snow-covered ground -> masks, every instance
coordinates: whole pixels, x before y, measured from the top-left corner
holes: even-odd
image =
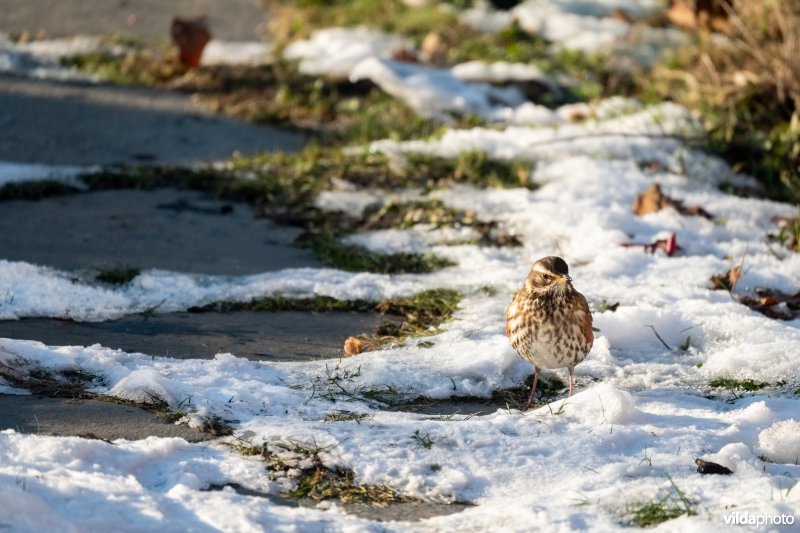
[[[429,339],[434,347],[420,348],[416,339],[401,347],[367,353],[340,362],[256,363],[221,353],[214,361],[166,359],[159,354],[130,354],[101,347],[48,347],[34,341],[1,340],[0,353],[6,361],[19,357],[55,369],[77,367],[106,379],[96,391],[138,400],[155,393],[175,407],[191,396],[192,424],[209,415],[236,421],[236,436],[256,445],[277,439],[313,440],[331,448],[324,456],[327,464],[351,467],[362,482],[388,484],[408,494],[438,501],[467,500],[479,505],[460,513],[426,520],[413,528],[613,529],[639,504],[657,501],[678,486],[699,513],[665,523],[661,529],[718,531],[731,511],[799,515],[800,492],[791,489],[799,475],[800,439],[797,434],[800,378],[800,321],[780,322],[754,312],[721,291],[710,291],[708,279],[744,259],[745,273],[736,292],[766,286],[794,292],[800,277],[800,255],[779,251],[765,239],[771,215],[796,213],[793,206],[726,195],[717,189],[718,182],[737,179],[723,163],[663,135],[689,131],[692,116],[677,106],[666,105],[569,127],[450,131],[438,140],[372,145],[400,156],[407,150],[424,150],[452,157],[461,150],[482,149],[498,157],[531,159],[537,164],[532,176],[539,189],[479,190],[464,186],[430,193],[450,207],[474,210],[480,219],[499,221],[523,240],[524,247],[512,249],[436,244],[447,232],[425,237],[427,228],[383,231],[359,237],[358,243],[383,250],[430,249],[459,263],[435,274],[388,276],[301,268],[234,279],[147,270],[127,288],[110,289],[77,282],[68,273],[23,263],[0,261],[0,279],[7,292],[0,306],[1,317],[54,316],[96,321],[138,312],[164,301],[158,311],[169,311],[218,300],[241,300],[272,293],[300,296],[321,294],[344,298],[376,298],[405,295],[433,287],[456,287],[466,295],[454,320]],[[374,525],[336,510],[288,510],[252,496],[201,489],[233,481],[255,490],[275,490],[258,463],[217,444],[189,444],[169,439],[108,443],[5,433],[0,437],[3,452],[1,502],[21,511],[3,520],[13,525],[55,523],[100,529],[108,519],[92,511],[112,493],[114,516],[138,531],[168,516],[177,529],[216,527],[233,530],[257,529],[263,525],[327,529],[370,528]],[[387,389],[434,398],[491,395],[493,390],[519,385],[532,370],[515,355],[504,334],[503,310],[534,259],[553,252],[569,261],[576,286],[598,310],[602,301],[621,303],[615,312],[594,312],[599,333],[587,360],[576,368],[578,390],[574,396],[527,413],[502,408],[490,415],[437,420],[429,416],[384,411],[375,402],[333,402],[313,394],[315,377],[361,370],[346,386],[354,390]],[[639,218],[630,211],[633,197],[656,179],[671,196],[702,205],[716,218],[685,217],[670,209]],[[724,389],[708,400],[709,381],[720,376],[784,384],[728,403],[732,394]],[[675,258],[618,246],[623,241],[646,242],[673,231],[686,251]],[[736,473],[731,477],[696,474],[694,457],[720,462]],[[362,422],[324,422],[327,413],[343,408],[372,416]],[[329,208],[347,204],[349,192],[329,193],[325,200]],[[415,430],[434,439],[430,450],[414,443]],[[652,325],[673,349],[666,349],[647,325]],[[676,348],[692,335],[687,351]],[[642,163],[658,161],[658,171]]]
[[[244,277],[221,277],[146,270],[129,285],[114,289],[76,280],[74,274],[20,262],[0,261],[0,319],[48,316],[88,321],[109,319],[154,308],[163,313],[219,300],[245,300],[269,294],[376,299],[444,287],[459,289],[465,296],[454,319],[428,338],[338,361],[260,363],[221,353],[213,360],[179,360],[90,346],[46,346],[35,341],[0,339],[0,358],[7,363],[21,358],[51,369],[78,368],[105,378],[94,392],[141,400],[156,394],[174,408],[190,406],[190,425],[214,415],[233,422],[236,440],[254,444],[291,440],[322,445],[325,465],[351,468],[361,483],[386,484],[406,494],[439,502],[468,501],[477,504],[459,513],[420,521],[383,524],[347,515],[334,504],[312,509],[286,507],[257,496],[204,489],[232,482],[261,493],[279,490],[257,458],[241,456],[222,443],[189,444],[176,438],[113,442],[0,432],[0,523],[14,530],[241,531],[280,530],[321,531],[524,531],[617,530],[644,504],[663,502],[669,507],[688,500],[695,513],[662,523],[659,531],[721,531],[732,518],[789,516],[793,523],[755,526],[757,530],[794,531],[800,516],[800,339],[800,320],[776,321],[741,305],[725,291],[711,291],[709,278],[745,261],[737,294],[768,287],[795,293],[800,287],[800,257],[767,240],[773,215],[796,215],[794,206],[720,193],[719,183],[751,184],[749,177],[736,175],[721,161],[689,147],[681,138],[697,131],[693,114],[671,103],[647,108],[627,100],[613,99],[594,106],[566,106],[527,126],[449,130],[437,139],[405,142],[379,141],[366,149],[382,151],[401,161],[405,153],[417,151],[453,157],[466,150],[482,150],[499,159],[532,161],[535,188],[478,190],[464,185],[428,193],[452,208],[473,210],[480,220],[494,220],[521,239],[523,247],[507,249],[458,244],[465,236],[427,227],[376,232],[352,238],[360,244],[379,250],[434,251],[458,264],[432,274],[391,276],[322,269],[296,269]],[[436,417],[386,410],[376,401],[358,400],[359,392],[380,390],[436,398],[490,395],[498,389],[521,385],[532,369],[517,356],[504,334],[504,310],[535,259],[552,253],[565,258],[576,287],[590,300],[598,333],[590,354],[576,369],[577,393],[526,413],[505,407],[481,416]],[[671,197],[706,208],[715,218],[686,217],[670,209],[639,217],[630,210],[635,196],[657,180]],[[422,92],[475,102],[460,78],[412,74],[415,85],[398,84],[398,95]],[[325,208],[349,210],[381,199],[381,192],[329,192],[317,203]],[[673,257],[620,246],[620,242],[648,242],[674,232],[684,251]],[[712,390],[708,382],[719,377],[769,382],[773,386],[738,397],[726,389]],[[731,468],[732,476],[699,475],[694,462],[697,456]],[[351,395],[319,395],[318,387],[333,375]],[[362,421],[327,422],[324,417],[341,408],[368,416]],[[369,56],[364,61],[400,69],[385,58]],[[422,446],[413,435],[429,435],[431,447]],[[616,311],[600,311],[604,303],[620,303]],[[589,5],[563,0],[552,5]],[[1,174],[20,171],[0,166]],[[3,384],[1,391],[22,393]]]

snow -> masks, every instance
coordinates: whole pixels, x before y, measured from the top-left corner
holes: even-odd
[[[82,175],[98,171],[100,167],[94,166],[65,166],[10,162],[0,161],[0,187],[13,183],[49,181],[58,181],[77,188],[85,188],[83,182],[78,178]]]
[[[235,277],[148,270],[123,287],[103,287],[81,273],[0,259],[0,320],[42,316],[85,321],[108,320],[143,311],[166,313],[221,300],[245,301],[267,295],[377,299],[409,295],[430,288],[455,288],[465,295],[453,320],[425,337],[339,361],[257,362],[221,353],[210,359],[171,359],[160,353],[130,353],[101,346],[47,346],[34,340],[0,339],[0,361],[9,365],[24,360],[52,370],[75,368],[104,377],[92,392],[141,401],[155,396],[188,413],[184,421],[196,427],[210,416],[232,421],[235,443],[314,442],[328,450],[321,455],[325,465],[351,468],[360,483],[387,484],[404,493],[438,502],[469,501],[477,504],[457,514],[385,525],[348,515],[335,505],[296,509],[257,495],[210,489],[229,484],[272,495],[286,488],[268,475],[258,457],[244,457],[220,441],[198,444],[163,438],[115,442],[0,431],[0,524],[13,530],[286,531],[618,530],[638,505],[662,501],[678,488],[698,512],[661,524],[659,531],[720,531],[733,511],[800,518],[798,390],[800,386],[800,320],[776,321],[747,308],[723,291],[711,291],[708,278],[745,261],[737,294],[765,286],[791,292],[799,289],[800,257],[766,240],[772,215],[796,215],[796,206],[723,194],[718,185],[727,182],[752,185],[756,182],[684,142],[699,131],[695,115],[671,102],[649,107],[621,98],[544,110],[486,84],[465,82],[452,71],[398,63],[387,58],[400,41],[372,31],[336,29],[294,45],[304,71],[363,75],[425,114],[474,113],[518,126],[445,130],[438,138],[403,142],[384,140],[367,147],[387,154],[399,165],[411,151],[453,158],[468,150],[482,150],[496,159],[531,161],[534,188],[480,190],[463,184],[432,191],[357,191],[343,184],[317,198],[317,208],[354,212],[399,198],[439,200],[452,209],[469,210],[521,238],[519,249],[470,245],[472,230],[419,226],[357,234],[346,241],[383,252],[435,252],[457,264],[432,274],[385,275],[306,268]],[[528,412],[494,406],[479,416],[436,417],[388,409],[362,393],[382,391],[397,398],[489,397],[499,389],[521,386],[533,370],[515,354],[504,333],[504,310],[535,259],[555,253],[567,259],[576,285],[593,307],[597,338],[586,360],[575,368],[576,392]],[[555,0],[548,3],[527,1],[513,12],[519,16],[540,6],[541,24],[591,17],[615,36],[618,26],[597,18],[616,6],[641,17],[657,3],[614,0],[597,3]],[[630,212],[634,196],[658,180],[666,194],[706,208],[715,218],[685,217],[671,209],[639,217]],[[79,169],[2,164],[0,183],[77,175]],[[685,251],[674,257],[619,246],[620,242],[646,242],[674,232]],[[752,379],[772,385],[754,394],[711,388],[714,378]],[[732,476],[703,476],[694,471],[697,456],[733,469]],[[339,408],[369,416],[358,423],[324,421]],[[509,76],[519,67],[480,67]],[[430,436],[429,449],[413,440],[416,433]],[[616,311],[600,311],[603,303],[620,303]],[[344,390],[326,385],[334,377]]]
[[[81,35],[55,39],[38,40],[24,43],[14,43],[0,31],[0,72],[31,77],[37,79],[74,80],[93,82],[103,81],[100,77],[84,73],[78,69],[61,66],[62,59],[90,53],[103,53],[113,57],[121,57],[134,50],[128,46],[111,42],[101,36]],[[273,61],[271,44],[257,41],[225,41],[212,39],[205,47],[201,62],[204,65],[263,65]]]
[[[322,269],[294,269],[243,277],[219,277],[147,270],[126,287],[110,289],[43,266],[0,260],[0,281],[9,290],[0,307],[1,317],[53,316],[84,320],[110,319],[159,305],[155,312],[168,312],[221,299],[242,301],[268,294],[368,299],[410,294],[427,288],[452,287],[466,295],[453,321],[427,339],[434,347],[418,347],[420,340],[339,361],[259,363],[220,353],[214,360],[173,360],[158,354],[131,354],[99,346],[50,347],[31,341],[0,339],[0,358],[22,358],[52,369],[77,367],[105,378],[94,391],[134,399],[157,396],[175,407],[189,404],[188,422],[195,426],[211,415],[235,421],[236,437],[256,445],[287,438],[331,447],[325,464],[352,467],[361,483],[386,483],[406,493],[436,501],[470,500],[479,505],[456,514],[390,526],[397,530],[488,529],[617,529],[636,505],[659,500],[678,486],[700,513],[665,523],[662,530],[718,531],[729,510],[774,514],[800,512],[800,501],[790,489],[800,475],[796,388],[800,382],[800,321],[779,322],[747,309],[723,292],[709,290],[708,278],[745,258],[745,271],[736,292],[766,286],[797,291],[800,255],[778,254],[765,239],[771,215],[796,213],[794,206],[727,195],[717,188],[722,181],[748,182],[712,156],[687,148],[679,138],[697,127],[691,113],[670,103],[645,109],[619,98],[590,108],[587,120],[554,127],[448,130],[438,140],[373,143],[398,158],[411,150],[452,157],[465,150],[483,149],[496,158],[532,160],[537,189],[478,190],[464,185],[427,193],[406,191],[407,198],[431,198],[498,224],[522,238],[522,248],[507,249],[443,243],[468,237],[468,231],[420,227],[362,233],[347,240],[380,251],[433,251],[459,263],[434,274],[389,276]],[[216,444],[189,444],[169,439],[108,443],[5,433],[0,435],[4,459],[0,474],[9,478],[0,497],[5,504],[36,512],[36,524],[64,523],[80,529],[104,527],[102,515],[87,511],[103,505],[137,530],[157,522],[181,502],[183,527],[251,530],[273,523],[276,528],[359,530],[376,527],[375,523],[345,515],[339,508],[289,509],[255,496],[203,489],[231,482],[266,492],[278,490],[256,463]],[[356,374],[342,383],[350,391],[391,390],[406,397],[490,396],[494,390],[521,385],[532,369],[515,355],[504,334],[503,311],[533,259],[555,252],[567,259],[576,285],[595,308],[596,342],[586,361],[576,367],[576,394],[526,413],[504,408],[479,416],[438,419],[420,414],[384,411],[379,403],[342,397],[332,404],[320,388],[326,376]],[[706,207],[716,220],[682,216],[671,209],[637,218],[630,210],[634,195],[657,179],[669,195]],[[353,211],[391,199],[392,192],[358,193],[342,185],[319,200],[325,208]],[[686,252],[673,258],[617,246],[622,241],[645,242],[673,231]],[[738,398],[707,385],[717,376],[786,384]],[[732,476],[702,476],[694,472],[694,456],[720,462],[735,471]],[[372,416],[358,424],[324,422],[327,413],[343,408]],[[3,521],[23,530],[31,524],[29,513],[17,513]],[[415,431],[431,436],[430,450],[414,443]],[[69,496],[83,487],[98,488],[80,501]],[[620,304],[616,312],[597,312],[603,300]],[[115,495],[113,504],[100,502],[97,490]],[[677,349],[690,334],[688,350]],[[657,171],[642,163],[658,161]]]
[[[777,422],[760,433],[758,439],[759,446],[769,460],[777,463],[800,464],[800,421],[792,419]]]
[[[308,40],[300,40],[290,43],[282,53],[286,59],[300,61],[300,72],[313,75],[325,74],[341,78],[348,78],[352,70],[360,61],[369,58],[388,58],[398,50],[411,47],[408,40],[364,27],[355,28],[332,28],[316,31]]]
[[[269,43],[254,41],[224,41],[216,39],[211,39],[204,49],[201,61],[202,65],[263,65],[273,62],[272,56],[273,46]]]

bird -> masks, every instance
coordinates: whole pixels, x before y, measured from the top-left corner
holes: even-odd
[[[567,367],[569,371],[569,397],[572,393],[574,367],[585,359],[592,346],[594,338],[591,313],[586,298],[573,287],[567,263],[558,256],[546,256],[534,262],[522,288],[515,293],[506,313],[506,333],[512,345],[520,357],[534,366],[534,378],[530,397],[525,408],[533,405],[539,376],[541,368],[554,369]]]

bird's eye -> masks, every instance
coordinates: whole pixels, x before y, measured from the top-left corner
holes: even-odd
[[[542,276],[545,281],[549,281],[551,278],[552,277],[548,274],[543,274]]]

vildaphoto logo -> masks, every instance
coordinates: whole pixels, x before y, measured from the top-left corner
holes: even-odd
[[[735,512],[724,516],[725,525],[754,525],[758,526],[765,525],[791,525],[795,523],[795,517],[790,514],[778,514],[772,515],[764,513],[751,513],[745,511],[741,512]]]

